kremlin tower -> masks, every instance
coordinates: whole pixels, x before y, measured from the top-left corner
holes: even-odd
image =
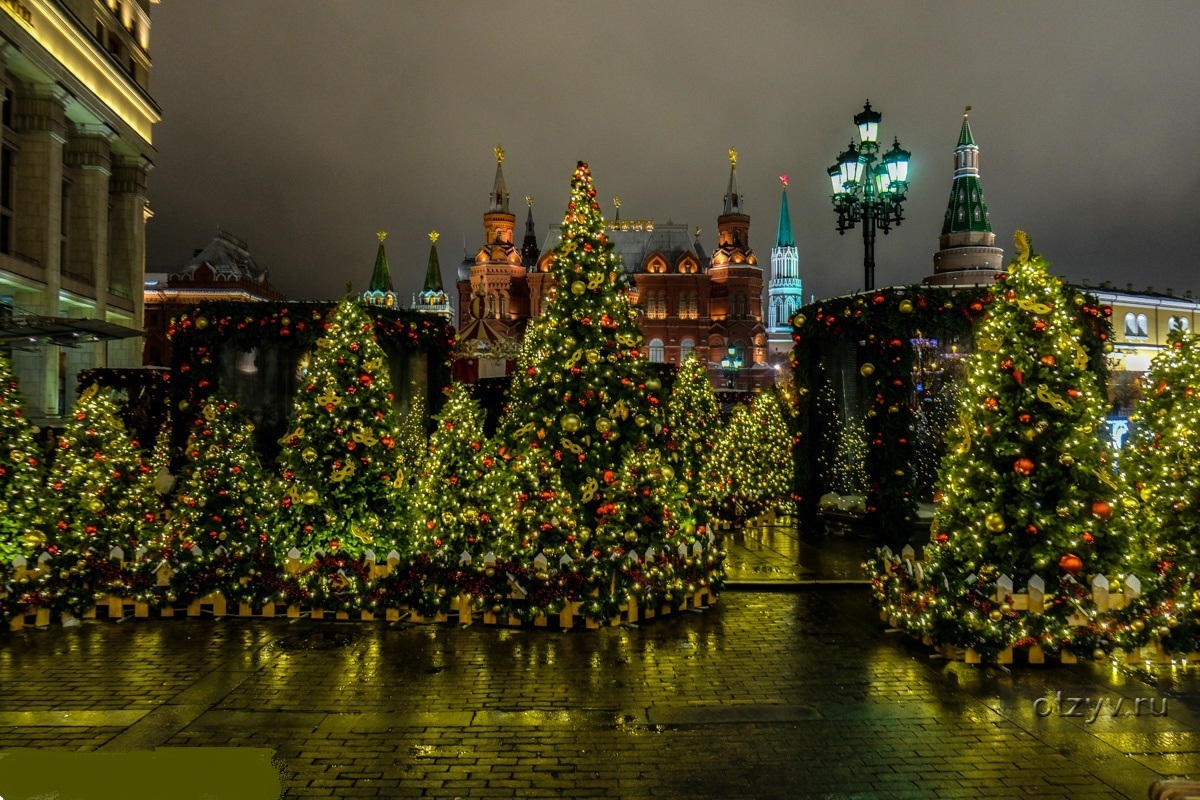
[[[717,219],[718,242],[710,261],[709,275],[711,280],[710,311],[713,324],[710,340],[710,359],[721,351],[714,347],[714,338],[721,337],[725,349],[732,347],[747,369],[766,361],[766,336],[762,321],[762,271],[749,244],[750,217],[744,213],[743,198],[739,193],[736,170],[738,153],[732,148],[729,152],[731,167],[729,181],[722,214]]]
[[[779,219],[776,242],[771,251],[771,276],[768,289],[768,316],[767,325],[769,350],[771,354],[786,357],[793,347],[791,320],[803,303],[802,281],[799,274],[798,251],[793,233],[786,191],[788,183],[786,175],[781,175],[782,189]]]
[[[1004,269],[1003,250],[994,246],[995,239],[979,179],[979,149],[974,140],[968,120],[968,114],[964,112],[959,140],[954,155],[954,177],[948,205],[941,234],[939,238],[940,250],[934,254],[935,274],[926,279],[926,283],[938,285],[980,285],[993,283],[996,274]]]

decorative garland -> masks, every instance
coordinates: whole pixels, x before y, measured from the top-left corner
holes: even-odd
[[[916,496],[913,467],[917,457],[913,434],[915,413],[910,403],[914,360],[911,340],[919,334],[953,341],[966,340],[994,297],[989,288],[914,285],[887,288],[805,305],[793,319],[794,348],[791,361],[799,407],[796,423],[799,445],[793,449],[796,463],[796,496],[802,521],[811,526],[815,523],[821,475],[817,465],[817,449],[826,420],[819,419],[816,400],[821,359],[835,343],[849,341],[856,343],[858,367],[869,402],[865,419],[868,442],[868,520],[887,542],[902,545],[910,538],[920,498]],[[1100,306],[1094,295],[1074,294],[1074,306],[1082,343],[1097,371],[1101,386],[1107,383],[1107,362],[1104,355],[1111,352],[1111,306]]]

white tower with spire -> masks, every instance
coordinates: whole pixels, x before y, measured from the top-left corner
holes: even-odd
[[[767,325],[769,353],[773,356],[784,355],[792,349],[791,320],[803,304],[802,281],[800,277],[798,251],[793,234],[786,191],[788,183],[787,174],[780,176],[782,191],[779,221],[776,240],[771,251],[771,276],[768,287],[768,302]]]

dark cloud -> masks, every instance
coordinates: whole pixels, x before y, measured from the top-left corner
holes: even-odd
[[[823,297],[859,288],[862,243],[856,231],[837,237],[824,171],[852,136],[851,117],[868,97],[883,114],[882,137],[896,136],[914,154],[906,222],[877,244],[879,284],[913,281],[929,273],[950,183],[951,154],[966,103],[981,151],[982,180],[999,243],[1008,248],[1013,228],[1024,227],[1059,272],[1077,278],[1200,290],[1195,274],[1194,200],[1200,181],[1197,157],[1200,3],[881,3],[868,6],[788,2],[441,3],[292,0],[208,0],[154,5],[152,92],[165,111],[155,135],[160,161],[151,175],[150,269],[179,265],[221,225],[243,236],[281,289],[298,298],[332,297],[369,279],[377,228],[390,231],[389,254],[401,292],[419,287],[431,229],[439,230],[444,279],[452,281],[464,234],[472,251],[481,242],[481,219],[494,168],[491,147],[506,146],[505,172],[514,203],[531,193],[540,232],[561,217],[575,160],[589,160],[602,198],[622,197],[622,215],[699,225],[710,249],[727,177],[726,149],[740,149],[739,180],[753,218],[751,242],[766,263],[778,212],[778,173],[786,172],[806,291]],[[853,23],[859,11],[871,13],[868,26]]]

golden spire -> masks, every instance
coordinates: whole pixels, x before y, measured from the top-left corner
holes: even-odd
[[[700,236],[702,229],[701,227],[697,226],[694,232],[694,236],[698,238]]]
[[[966,105],[964,109],[964,119],[968,118],[969,113],[972,109],[972,106],[968,105]]]
[[[388,235],[386,231],[380,230],[376,234],[380,242],[382,244]]]
[[[737,163],[738,155],[738,151],[734,148],[729,148],[728,152],[731,164],[731,166],[735,167]]]
[[[525,198],[526,204],[527,202],[527,207],[532,207],[533,201],[533,200],[532,196],[528,195]]]
[[[621,200],[618,196],[613,198],[613,203],[615,207],[615,208],[619,209],[621,206]]]
[[[494,149],[494,151],[498,165],[503,163],[505,152],[504,148],[499,145],[497,145]]]
[[[428,234],[431,244],[435,244],[438,239],[440,235],[437,231],[432,231]]]

